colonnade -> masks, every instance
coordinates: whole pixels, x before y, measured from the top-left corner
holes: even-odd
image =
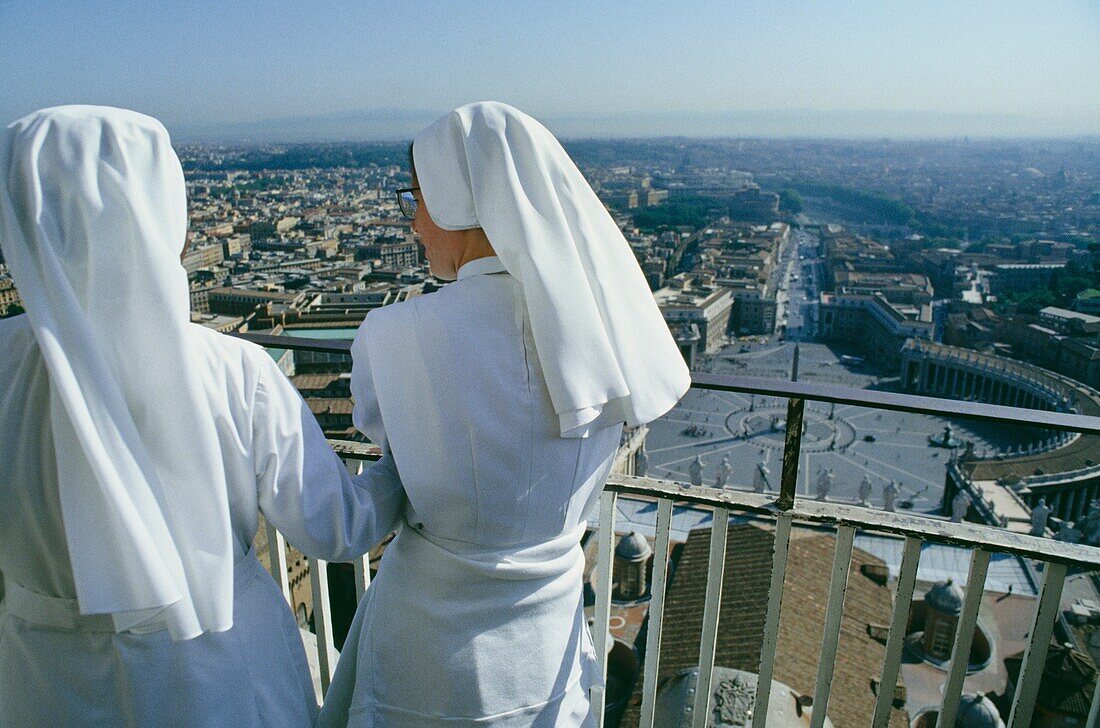
[[[1022,408],[1052,411],[1058,408],[1063,401],[1061,392],[1037,382],[1022,378],[1013,381],[1006,378],[1007,372],[975,360],[938,360],[929,357],[905,358],[902,367],[902,380],[903,388],[920,394]],[[1068,444],[1074,437],[1074,433],[1047,430],[1042,437],[1030,444],[1007,452],[1012,456],[1022,456],[1052,450]]]
[[[1062,482],[1056,486],[1057,490],[1044,491],[1040,489],[1032,488],[1027,498],[1028,504],[1033,508],[1038,502],[1039,498],[1044,498],[1047,506],[1051,509],[1052,515],[1063,520],[1080,523],[1088,512],[1091,501],[1100,498],[1100,481],[1093,479],[1089,479],[1076,486]]]
[[[958,399],[967,399],[992,404],[1043,410],[1054,410],[1061,401],[1060,393],[1040,384],[1023,379],[1008,381],[999,370],[976,363],[966,362],[941,363],[929,358],[903,360],[903,388],[923,394]]]

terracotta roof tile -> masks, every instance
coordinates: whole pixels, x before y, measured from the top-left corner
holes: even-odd
[[[774,677],[801,694],[813,695],[824,623],[835,538],[832,534],[795,528],[790,542]],[[876,700],[871,681],[880,678],[885,646],[868,635],[868,624],[889,625],[892,608],[892,592],[860,573],[861,565],[884,563],[859,549],[853,551],[828,715],[836,727],[868,724]],[[751,524],[730,525],[715,661],[718,665],[757,673],[771,573],[773,531]],[[707,578],[710,530],[693,531],[684,547],[667,594],[660,664],[660,681],[697,665]],[[638,680],[622,726],[637,725],[642,679]],[[904,710],[893,710],[889,726],[907,726]]]

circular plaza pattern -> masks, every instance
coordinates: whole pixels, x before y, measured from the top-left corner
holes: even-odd
[[[787,407],[768,406],[757,408],[751,405],[749,410],[733,411],[726,417],[725,428],[729,433],[745,440],[752,440],[763,447],[782,451],[785,440]],[[826,416],[815,410],[808,411],[804,417],[804,432],[802,440],[803,452],[843,451],[854,442],[856,432],[854,427],[831,409]]]
[[[821,483],[829,482],[829,500],[859,503],[861,483],[871,482],[870,506],[883,507],[883,490],[891,480],[898,487],[897,508],[923,512],[940,512],[946,468],[953,449],[940,446],[946,427],[956,444],[972,443],[976,452],[1011,447],[1023,436],[1009,428],[983,423],[807,401],[797,488],[799,496],[816,497]],[[723,459],[730,464],[727,487],[751,491],[761,463],[769,491],[778,491],[786,424],[786,399],[693,389],[664,417],[651,424],[647,444],[649,476],[690,482],[692,462],[698,457],[702,464],[703,484],[714,486],[724,470]],[[769,343],[757,346],[731,346],[701,361],[700,368],[716,373],[788,379],[794,345]],[[841,363],[841,352],[823,344],[801,343],[800,348],[800,380],[866,388],[893,388],[894,381],[859,368],[850,368]]]

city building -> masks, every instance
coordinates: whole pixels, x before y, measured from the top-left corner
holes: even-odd
[[[653,293],[663,315],[670,328],[675,332],[685,324],[696,327],[700,339],[699,344],[705,352],[715,351],[723,342],[728,330],[733,301],[730,289],[706,285],[693,284],[686,276],[681,275],[669,280],[665,287]]]
[[[767,297],[765,293],[754,285],[747,285],[743,287],[731,287],[731,293],[734,302],[731,312],[729,330],[739,335],[754,334],[770,334],[774,332],[776,327],[776,319],[777,303],[774,297]]]
[[[1100,315],[1100,289],[1094,288],[1089,288],[1077,294],[1075,298],[1074,307],[1079,312],[1092,315]]]
[[[5,277],[0,277],[0,316],[4,316],[10,308],[21,306],[21,299],[18,291],[11,280]]]
[[[916,306],[895,305],[879,293],[870,295],[822,293],[818,301],[807,308],[808,320],[807,327],[818,340],[843,342],[862,351],[874,365],[886,368],[895,368],[900,364],[904,345],[908,339],[929,340],[933,339],[932,307],[928,305]]]
[[[410,235],[407,239],[399,241],[381,239],[370,242],[353,245],[355,260],[379,261],[382,267],[397,269],[412,268],[420,264],[420,246]]]
[[[994,266],[990,284],[992,294],[1000,296],[1006,294],[1044,288],[1048,288],[1054,275],[1065,268],[1066,263],[1002,263]]]
[[[929,279],[923,274],[846,269],[834,271],[834,289],[837,294],[864,295],[880,294],[892,304],[915,308],[931,304],[933,297],[933,288]]]
[[[221,287],[211,289],[206,292],[209,310],[214,313],[233,315],[247,315],[251,313],[259,306],[275,306],[289,308],[304,302],[306,298],[305,294],[274,291],[255,290],[233,287]]]
[[[769,223],[779,218],[779,194],[763,191],[756,185],[749,185],[733,193],[729,200],[728,215],[735,220],[752,221]]]
[[[212,267],[222,262],[225,258],[223,244],[212,244],[189,248],[182,258],[183,267],[189,274],[194,273],[201,269]]]

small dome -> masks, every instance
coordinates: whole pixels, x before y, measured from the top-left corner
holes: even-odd
[[[976,694],[965,694],[961,696],[956,716],[956,727],[961,728],[1004,728],[1005,724],[1002,720],[998,711],[994,705],[984,694],[980,692]]]
[[[652,554],[652,550],[645,538],[637,533],[632,531],[621,538],[616,547],[615,552],[615,557],[631,562],[641,561],[649,558]]]
[[[924,600],[928,607],[944,614],[957,615],[961,612],[964,598],[964,590],[950,579],[946,581],[935,584],[924,596]]]

